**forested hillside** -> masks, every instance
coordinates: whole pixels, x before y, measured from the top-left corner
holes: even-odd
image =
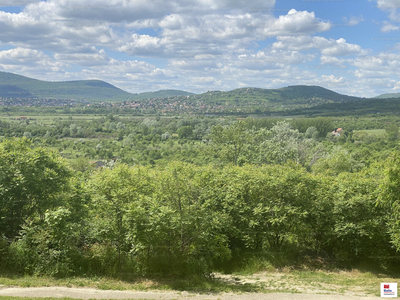
[[[136,100],[166,97],[181,95],[189,95],[192,93],[176,90],[166,90],[162,91],[137,94],[132,94],[124,91],[106,82],[98,80],[87,80],[56,82],[50,82],[33,79],[12,73],[0,72],[0,98],[31,98],[39,100],[46,99],[71,100],[84,100],[88,102],[99,102],[101,101],[116,102],[131,100]]]

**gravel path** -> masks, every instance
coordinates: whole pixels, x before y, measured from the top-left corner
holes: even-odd
[[[185,292],[148,291],[144,292],[138,291],[125,291],[103,290],[99,290],[91,288],[77,288],[55,287],[23,288],[15,287],[0,287],[0,296],[38,297],[58,297],[56,298],[66,297],[80,299],[146,299],[169,300],[175,299],[180,300],[184,299],[203,300],[290,300],[367,300],[382,299],[379,297],[364,297],[324,294],[300,294],[278,293],[271,293],[267,294],[259,293],[255,293],[233,294],[229,293],[213,294],[197,294]]]

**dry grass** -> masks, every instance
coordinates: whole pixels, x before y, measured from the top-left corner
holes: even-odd
[[[365,296],[380,296],[380,282],[397,282],[397,279],[383,274],[374,274],[370,272],[363,272],[358,270],[346,271],[324,271],[320,270],[308,271],[299,271],[287,269],[257,273],[250,275],[225,274],[215,273],[212,279],[197,278],[179,279],[156,279],[134,278],[122,280],[96,277],[86,278],[81,277],[60,279],[50,277],[16,276],[0,277],[0,286],[7,286],[33,287],[54,286],[79,287],[89,287],[106,290],[169,290],[199,292],[260,292],[264,293],[283,292],[321,294],[335,294]]]

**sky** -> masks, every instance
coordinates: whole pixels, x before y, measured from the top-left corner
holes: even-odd
[[[365,97],[371,97],[384,93],[400,92],[400,0],[46,0],[0,0],[0,71],[14,73],[41,80],[60,81],[91,79],[103,80],[131,93],[136,93],[166,89],[177,89],[198,93],[214,90],[227,91],[243,87],[278,88],[294,85],[315,85],[324,87],[343,94]]]

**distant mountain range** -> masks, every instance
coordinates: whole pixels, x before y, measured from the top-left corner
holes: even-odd
[[[0,72],[0,97],[19,98],[58,99],[66,99],[83,100],[99,102],[103,101],[112,102],[116,102],[156,98],[160,98],[183,95],[192,95],[192,93],[178,90],[163,90],[155,92],[149,92],[137,94],[129,93],[103,81],[97,80],[86,80],[59,82],[50,82],[33,79],[12,73]]]
[[[151,99],[168,98],[178,96],[191,96],[186,100],[190,102],[217,103],[222,103],[234,105],[237,103],[261,103],[270,105],[274,107],[284,105],[290,108],[294,106],[311,107],[316,105],[352,101],[366,100],[367,99],[339,94],[323,87],[299,85],[295,86],[290,86],[278,89],[246,88],[241,88],[226,92],[222,91],[211,91],[200,94],[195,94],[179,90],[165,90],[135,94],[129,93],[103,81],[97,80],[88,80],[57,82],[50,82],[33,79],[12,73],[0,72],[0,97],[17,98],[22,98],[84,100],[95,102],[118,102]],[[384,94],[374,98],[385,98],[400,97],[400,94]]]

